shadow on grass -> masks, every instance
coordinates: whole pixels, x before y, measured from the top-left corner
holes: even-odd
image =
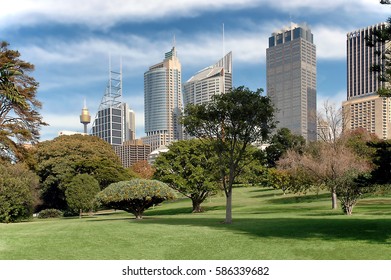
[[[308,203],[314,202],[322,200],[329,199],[331,200],[331,196],[327,192],[322,194],[305,195],[295,196],[289,197],[281,195],[281,197],[268,200],[267,202],[271,204],[289,204],[305,202]]]
[[[362,241],[391,245],[391,219],[363,219],[344,216],[336,218],[329,217],[325,218],[277,218],[273,219],[251,218],[234,218],[233,224],[224,224],[222,220],[215,218],[198,218],[191,217],[187,218],[176,218],[178,217],[163,219],[145,220],[144,223],[176,226],[205,226],[239,233],[252,235],[255,238],[261,237],[266,238],[272,237],[275,238],[300,239],[309,239],[313,238],[327,240],[341,240]]]

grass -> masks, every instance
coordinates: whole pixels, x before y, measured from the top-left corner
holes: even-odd
[[[279,191],[254,187],[234,189],[233,225],[223,224],[225,213],[225,198],[221,196],[209,199],[204,203],[205,213],[191,214],[191,201],[184,199],[167,203],[147,211],[143,220],[137,221],[129,214],[122,211],[103,213],[90,217],[53,219],[45,220],[35,219],[31,222],[12,224],[0,224],[0,260],[28,259],[46,260],[51,259],[73,260],[120,259],[188,260],[222,259],[319,260],[333,259],[338,260],[348,259],[355,260],[391,259],[391,197],[369,197],[361,200],[350,217],[342,214],[340,210],[329,210],[331,202],[327,193],[302,196],[294,195],[282,195]]]

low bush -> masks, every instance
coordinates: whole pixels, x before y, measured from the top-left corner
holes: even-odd
[[[44,209],[38,213],[38,218],[42,219],[51,218],[59,218],[63,216],[63,212],[57,209]]]

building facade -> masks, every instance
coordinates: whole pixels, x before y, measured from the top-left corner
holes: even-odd
[[[181,65],[176,53],[176,49],[174,46],[170,51],[166,53],[163,61],[150,67],[144,74],[144,104],[145,130],[146,136],[142,138],[144,143],[150,145],[153,150],[163,145],[167,145],[173,141],[182,139],[183,135],[182,131],[182,127],[178,121],[183,111],[182,98],[181,69]]]
[[[377,90],[383,86],[383,82],[379,80],[379,73],[370,70],[374,64],[382,64],[382,57],[386,50],[391,45],[381,44],[375,48],[368,47],[365,38],[373,32],[384,28],[386,23],[380,23],[365,28],[348,33],[346,42],[347,52],[347,99],[343,104],[343,115],[345,119],[346,129],[350,129],[365,128],[368,132],[376,134],[381,139],[391,139],[391,106],[390,99],[377,96]]]
[[[288,128],[294,133],[302,136],[308,141],[317,141],[316,104],[316,47],[313,41],[313,35],[309,27],[305,24],[300,25],[292,24],[290,26],[272,34],[269,40],[269,46],[266,51],[267,93],[276,108],[276,114],[277,128]]]
[[[118,156],[120,159],[123,166],[123,167],[127,168],[139,161],[146,160],[148,159],[148,156],[151,152],[151,146],[149,145],[144,144],[140,139],[135,140],[125,141],[122,145],[114,146],[113,147],[115,152]]]
[[[216,94],[220,94],[226,92],[232,88],[232,52],[231,51],[215,64],[205,68],[197,73],[193,76],[184,84],[183,89],[183,99],[185,108],[189,104],[202,104],[210,101],[211,97]]]

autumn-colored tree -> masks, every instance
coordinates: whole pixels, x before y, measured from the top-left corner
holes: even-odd
[[[155,171],[155,168],[150,165],[147,160],[140,160],[142,161],[138,161],[131,165],[129,169],[130,169],[131,174],[138,178],[145,179],[152,179]]]
[[[95,178],[99,183],[101,189],[106,188],[110,183],[131,179],[129,172],[123,168],[118,157],[115,153],[110,144],[95,136],[72,135],[70,136],[61,136],[49,141],[45,141],[37,145],[34,156],[35,162],[32,167],[36,172],[40,178],[43,203],[43,207],[48,208],[67,209],[65,191],[68,185],[74,177],[79,174],[88,174]]]
[[[34,70],[34,65],[20,59],[20,53],[14,50],[8,49],[9,44],[4,41],[0,43],[0,157],[15,161],[23,159],[26,154],[25,144],[36,143],[39,138],[39,131],[41,126],[46,125],[38,111],[41,107],[41,103],[36,98],[38,84],[33,77],[28,75]]]
[[[154,205],[157,205],[166,200],[175,199],[175,193],[166,184],[156,180],[137,179],[133,179],[129,181],[123,181],[112,184],[97,194],[96,197],[97,202],[103,206],[114,209],[122,210],[134,214],[137,219],[142,219],[144,211]]]

